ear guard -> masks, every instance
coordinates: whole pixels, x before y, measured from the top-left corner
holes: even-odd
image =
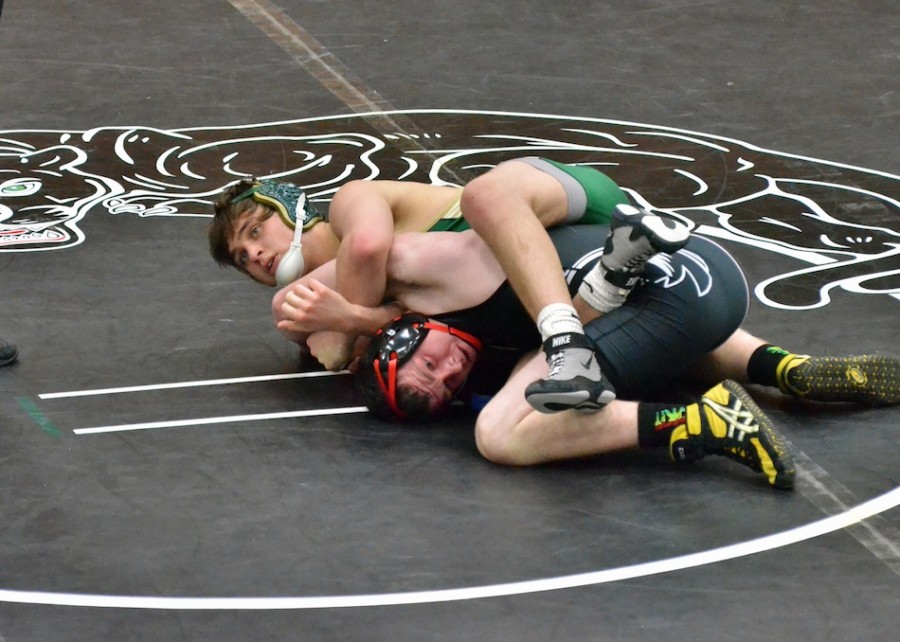
[[[303,232],[324,219],[308,201],[305,192],[294,184],[269,180],[265,180],[257,183],[231,200],[233,204],[250,197],[256,202],[274,208],[287,226],[294,229],[294,237],[289,249],[282,257],[275,275],[277,286],[282,287],[302,276],[304,272],[304,262],[301,247],[301,237]]]

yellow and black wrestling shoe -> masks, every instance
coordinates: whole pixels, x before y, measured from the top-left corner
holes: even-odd
[[[826,402],[852,402],[873,405],[892,405],[900,403],[900,358],[886,355],[871,355],[836,357],[817,357],[790,355],[779,364],[777,371],[777,383],[782,392],[800,398]]]
[[[670,441],[670,455],[674,461],[692,462],[709,454],[725,456],[747,466],[755,471],[764,473],[770,485],[780,489],[792,489],[796,470],[784,439],[767,417],[742,387],[734,381],[726,380],[706,392],[699,403],[688,405],[686,421],[673,432]]]

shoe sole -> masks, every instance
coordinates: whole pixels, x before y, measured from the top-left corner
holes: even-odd
[[[802,373],[803,381],[801,386],[789,381],[787,385],[794,395],[800,398],[824,402],[843,402],[858,403],[876,406],[888,406],[900,403],[900,358],[882,355],[863,355],[843,357],[812,357],[806,362],[810,367]]]
[[[584,413],[594,413],[602,409],[616,398],[615,393],[610,390],[604,390],[597,399],[591,399],[588,392],[583,390],[567,392],[554,392],[526,394],[526,401],[537,411],[546,414],[550,414],[572,409]]]
[[[766,475],[769,482],[773,487],[785,490],[793,489],[796,472],[795,464],[783,436],[775,428],[769,419],[745,390],[738,384],[731,380],[726,380],[723,385],[729,393],[738,398],[745,408],[751,412],[759,425],[757,448],[757,453],[763,465],[763,471]],[[771,461],[771,469],[763,463],[763,453]]]
[[[636,232],[647,239],[656,251],[671,254],[683,248],[690,236],[690,228],[684,224],[671,219],[667,219],[648,211],[627,204],[623,204],[616,207],[615,217],[625,225],[628,225],[627,217],[642,216],[638,226],[634,226],[633,239]],[[618,227],[613,224],[612,229]]]
[[[650,214],[642,220],[642,227],[649,232],[649,242],[659,252],[671,254],[683,248],[690,236],[690,229],[685,225],[664,219],[659,216]]]

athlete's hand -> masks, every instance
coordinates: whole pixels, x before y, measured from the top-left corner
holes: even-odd
[[[307,338],[307,344],[312,355],[328,370],[337,371],[344,369],[353,357],[353,350],[355,342],[355,336],[336,332],[315,332]]]
[[[285,295],[285,301],[282,305],[282,312],[285,318],[293,323],[290,328],[308,333],[326,331],[333,331],[345,333],[354,332],[351,322],[353,306],[338,292],[314,279],[309,279],[308,284],[296,283]]]

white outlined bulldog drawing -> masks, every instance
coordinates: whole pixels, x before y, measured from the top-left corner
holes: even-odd
[[[797,262],[796,269],[773,275],[757,286],[755,295],[767,305],[788,309],[809,309],[827,305],[834,292],[889,295],[900,299],[900,176],[761,149],[747,143],[694,132],[627,122],[554,116],[466,111],[421,110],[315,118],[234,127],[171,130],[103,127],[87,131],[0,131],[0,252],[24,252],[63,249],[86,241],[78,223],[87,215],[211,216],[210,202],[220,190],[242,177],[280,178],[305,186],[314,202],[326,203],[343,182],[353,179],[389,179],[458,184],[504,160],[529,154],[594,166],[612,176],[638,203],[688,220],[699,233],[778,253]]]

